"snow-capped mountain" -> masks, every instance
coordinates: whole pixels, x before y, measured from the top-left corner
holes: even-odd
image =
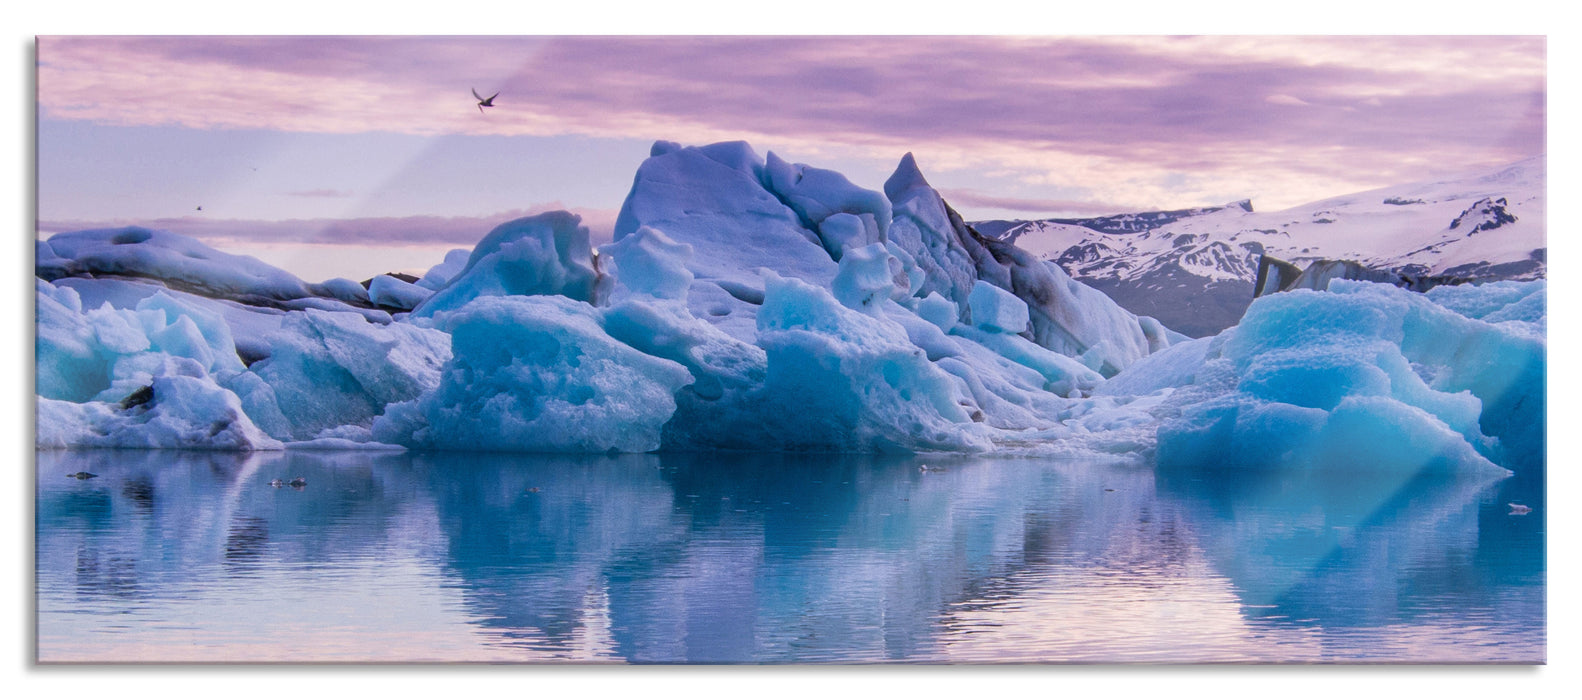
[[[1480,280],[1544,278],[1546,271],[1545,157],[1539,156],[1498,169],[1447,179],[1395,186],[1332,198],[1276,212],[1254,212],[1248,201],[1215,208],[1123,215],[1093,219],[1052,219],[1020,222],[988,221],[971,224],[982,234],[1005,240],[1058,264],[1072,276],[1104,292],[1133,313],[1155,317],[1171,328],[1193,336],[1212,334],[1236,323],[1250,302],[1261,256],[1265,254],[1303,266],[1318,260],[1352,260],[1373,268]]]

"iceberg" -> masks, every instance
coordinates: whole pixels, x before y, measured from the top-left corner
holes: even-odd
[[[267,425],[272,435],[281,440],[311,440],[324,431],[350,425],[367,427],[389,404],[411,400],[440,383],[440,369],[451,357],[451,338],[443,332],[406,323],[370,324],[356,314],[309,310],[288,314],[279,331],[269,337],[269,357],[251,366],[246,374],[259,378],[267,393],[249,393],[249,406],[255,412],[284,417],[285,427],[271,420]]]
[[[504,223],[489,232],[474,248],[464,268],[440,289],[424,299],[411,312],[414,318],[427,319],[444,312],[456,310],[478,297],[518,295],[557,295],[588,302],[596,301],[600,292],[601,273],[596,269],[587,227],[581,225],[581,217],[564,211],[553,211]],[[407,285],[420,293],[423,287]]]
[[[453,250],[413,284],[385,274],[363,286],[345,278],[310,284],[250,258],[225,255],[189,238],[135,227],[61,234],[35,245],[38,447],[111,446],[154,448],[491,450],[579,453],[674,451],[983,452],[1138,459],[1153,454],[1161,468],[1345,469],[1361,465],[1406,470],[1495,472],[1543,467],[1546,294],[1542,281],[1435,287],[1424,294],[1361,281],[1325,279],[1325,291],[1295,290],[1258,298],[1239,324],[1211,338],[1188,340],[1153,319],[1136,315],[1013,243],[979,236],[927,182],[909,153],[879,191],[863,189],[839,173],[756,153],[740,141],[692,148],[659,141],[638,170],[609,244],[594,249],[578,215],[555,211],[506,222],[484,235],[472,250]]]
[[[551,452],[644,452],[659,448],[660,430],[675,409],[674,392],[692,382],[692,376],[678,363],[648,355],[610,337],[600,326],[600,311],[586,302],[553,295],[482,296],[440,318],[437,329],[449,334],[453,356],[441,369],[438,386],[413,400],[393,403],[373,422],[372,435],[379,442],[418,448]]]
[[[1435,303],[1433,297],[1382,284],[1336,279],[1325,292],[1298,290],[1255,300],[1241,323],[1213,338],[1200,340],[1159,356],[1118,377],[1117,382],[1134,391],[1176,387],[1158,431],[1158,462],[1162,468],[1198,467],[1372,469],[1443,472],[1534,468],[1543,464],[1545,342],[1535,323],[1520,321],[1493,323],[1468,317]],[[1476,287],[1456,291],[1457,298],[1477,296]],[[1507,289],[1490,286],[1484,298],[1508,293]]]

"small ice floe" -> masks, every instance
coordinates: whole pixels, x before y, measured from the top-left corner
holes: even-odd
[[[1524,515],[1530,513],[1532,509],[1528,506],[1515,503],[1509,503],[1507,504],[1511,509],[1509,513],[1511,515]]]
[[[279,488],[288,486],[299,489],[305,487],[307,481],[302,477],[296,477],[288,481],[280,479],[270,480],[269,485],[276,488]]]
[[[926,463],[919,466],[919,471],[923,473],[934,472],[942,472],[947,471],[945,467],[927,465]]]
[[[77,472],[66,475],[70,478],[75,478],[81,480],[96,478],[98,475],[82,471]]]

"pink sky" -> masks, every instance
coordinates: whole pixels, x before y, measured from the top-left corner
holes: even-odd
[[[658,137],[692,144],[743,139],[793,160],[841,170],[873,189],[903,153],[914,152],[928,177],[971,219],[1094,214],[1221,204],[1249,197],[1264,212],[1341,194],[1513,162],[1545,151],[1547,46],[1543,37],[1019,37],[731,36],[709,37],[44,37],[38,40],[40,160],[47,167],[60,125],[111,135],[130,128],[163,127],[171,151],[189,148],[179,134],[279,133],[284,138],[395,135],[434,145],[445,139],[538,139],[638,145],[601,156],[573,148],[558,155],[587,171],[559,182],[481,197],[479,186],[459,178],[466,162],[425,164],[436,171],[409,196],[393,189],[400,173],[370,173],[357,156],[302,172],[298,181],[277,184],[270,204],[234,202],[230,238],[241,239],[281,221],[360,220],[339,230],[364,230],[403,217],[479,221],[560,202],[588,213],[590,222],[611,219],[646,143]],[[105,201],[147,202],[149,193],[107,191],[96,207],[66,173],[40,182],[39,218],[55,227],[151,214],[109,210]],[[468,91],[501,94],[488,114],[480,114]],[[448,181],[459,191],[453,202],[435,199]],[[211,201],[214,195],[195,187],[186,201]],[[104,170],[115,171],[115,149],[104,150]],[[193,169],[186,177],[214,181],[221,175]],[[323,224],[300,235],[321,237],[336,224]],[[570,162],[548,159],[536,167],[569,168]],[[164,195],[184,186],[173,173]],[[159,212],[167,220],[193,209]]]

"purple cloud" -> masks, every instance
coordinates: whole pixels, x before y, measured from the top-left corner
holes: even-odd
[[[293,191],[285,193],[289,196],[313,198],[348,198],[353,196],[353,192],[347,190],[327,189],[314,189],[310,190]]]
[[[967,206],[1036,213],[1047,216],[1068,215],[1104,215],[1125,212],[1135,208],[1120,205],[1059,199],[1018,198],[992,195],[968,189],[944,189],[939,193],[952,207]]]
[[[1426,163],[1442,171],[1507,162],[1543,151],[1546,115],[1544,37],[745,37],[40,37],[38,97],[45,118],[92,120],[112,124],[173,124],[199,128],[247,128],[336,133],[382,130],[421,134],[469,133],[664,138],[693,142],[742,137],[808,153],[847,148],[892,155],[910,150],[948,169],[1013,172],[1042,183],[1085,187],[1109,201],[1149,200],[1166,190],[1137,183],[1187,171],[1204,182],[1194,198],[1271,194],[1301,201],[1297,189],[1387,183],[1422,178]],[[472,90],[500,94],[494,109],[478,114]]]
[[[435,216],[377,217],[342,219],[298,219],[274,221],[185,217],[138,220],[50,220],[37,222],[37,232],[42,235],[81,230],[135,225],[194,237],[221,248],[231,241],[255,244],[293,243],[297,244],[395,246],[432,245],[438,244],[471,247],[496,226],[507,221],[563,207],[558,202],[525,210],[513,210],[480,217],[439,217]],[[611,240],[617,211],[571,208],[589,229],[594,245]]]

